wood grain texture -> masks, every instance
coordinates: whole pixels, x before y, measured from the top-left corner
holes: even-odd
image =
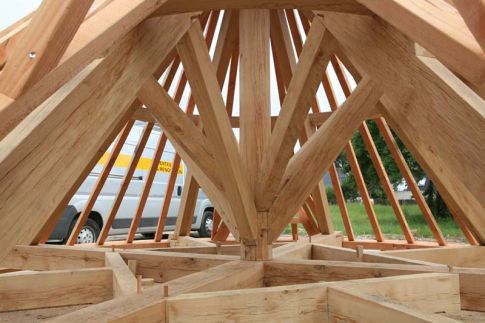
[[[99,303],[113,298],[113,274],[111,269],[107,268],[94,268],[92,269],[68,270],[62,270],[43,272],[12,273],[6,276],[0,276],[0,312],[62,306]]]
[[[484,147],[480,143],[485,141],[485,102],[434,59],[414,56],[408,50],[410,43],[409,39],[390,26],[375,19],[364,19],[337,14],[325,16],[325,24],[338,40],[345,52],[362,74],[371,76],[379,82],[386,93],[382,100],[386,119],[397,133],[437,187],[450,209],[466,223],[480,242],[484,243],[485,220],[481,215],[485,207],[483,196],[485,181]],[[399,82],[392,76],[400,74]]]
[[[374,86],[371,80],[363,80],[340,109],[333,113],[329,119],[309,140],[290,161],[286,170],[278,196],[271,208],[273,223],[273,239],[277,238],[284,227],[321,178],[361,122],[375,109],[375,105],[383,93]],[[333,134],[339,130],[339,137],[335,138]]]

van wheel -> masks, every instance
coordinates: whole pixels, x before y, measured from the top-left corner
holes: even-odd
[[[199,237],[211,237],[213,222],[213,212],[209,210],[206,210],[203,214],[203,218],[202,220],[200,229],[198,230],[199,234]]]
[[[92,219],[90,218],[89,217],[78,235],[76,243],[79,244],[90,243],[94,243],[96,242],[98,238],[100,233],[100,229],[97,223]]]

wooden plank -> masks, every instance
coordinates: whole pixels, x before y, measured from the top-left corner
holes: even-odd
[[[120,253],[124,260],[137,260],[137,273],[147,278],[153,278],[155,282],[162,283],[166,282],[216,266],[238,259],[238,257],[225,255],[210,255],[190,253],[164,252],[152,251],[154,252],[130,251],[122,251]]]
[[[120,208],[127,190],[132,180],[134,173],[147,143],[152,130],[155,124],[152,123],[147,123],[144,128],[143,132],[138,141],[137,145],[133,154],[131,158],[130,163],[126,171],[111,208],[109,212],[108,218],[104,224],[99,236],[96,242],[99,245],[103,245],[111,229],[114,220]]]
[[[311,259],[311,254],[312,248],[311,244],[301,241],[296,242],[290,242],[285,245],[277,247],[273,251],[273,258],[278,259],[276,258],[287,259]]]
[[[118,297],[137,293],[137,280],[134,273],[132,272],[119,253],[113,252],[106,252],[105,255],[106,267],[111,267],[113,274],[112,282],[113,280],[113,296]]]
[[[483,311],[485,304],[484,280],[485,276],[485,269],[461,268],[453,267],[451,272],[459,274],[460,285],[461,307],[463,310],[478,311]]]
[[[265,275],[264,282],[265,286],[277,286],[293,284],[301,284],[312,283],[322,281],[338,281],[356,279],[387,277],[393,276],[435,272],[448,273],[448,268],[441,265],[431,266],[400,264],[369,263],[361,262],[332,261],[324,260],[304,260],[294,259],[290,260],[280,259],[275,259],[271,262],[265,262]]]
[[[155,79],[152,79],[143,86],[138,95],[147,107],[149,107],[163,129],[168,138],[182,158],[194,174],[197,180],[202,186],[216,208],[220,210],[231,210],[227,202],[225,196],[221,191],[222,186],[220,178],[220,172],[212,166],[215,164],[213,146],[202,133],[183,112],[166,92],[162,88]],[[237,235],[232,214],[226,211],[226,223],[231,228],[231,232]]]
[[[12,98],[17,98],[50,71],[57,65],[85,17],[94,0],[71,0],[69,1],[43,1],[33,15],[31,21],[22,33],[17,43],[10,54],[0,77],[0,92]]]
[[[384,321],[392,318],[392,322],[458,322],[444,316],[417,310],[413,308],[383,299],[374,297],[366,294],[335,287],[328,288],[329,320],[332,321],[338,320],[347,321],[370,322],[375,322],[377,318],[382,318]]]
[[[229,209],[217,207],[223,218],[227,217],[226,212],[232,214],[241,239],[253,245],[256,238],[255,226],[256,218],[256,212],[248,181],[243,173],[243,169],[239,155],[237,142],[230,126],[216,73],[203,38],[200,24],[195,23],[179,43],[177,48],[191,87],[195,101],[200,112],[206,136],[213,149],[213,153],[219,165],[217,171],[222,184]]]
[[[377,241],[382,241],[383,237],[377,218],[375,211],[370,200],[370,196],[367,189],[358,161],[351,142],[345,145],[345,150],[356,184],[357,188],[362,198],[363,203]],[[330,105],[331,111],[335,111],[338,107],[335,93],[327,75],[327,70],[323,74],[322,84]],[[295,40],[295,44],[301,45],[301,38],[293,12],[288,14],[290,26]],[[304,30],[308,33],[310,27],[308,21],[300,14],[300,16]],[[341,207],[341,211],[344,218],[344,224],[347,220],[345,217],[347,214],[345,209]],[[343,193],[342,195],[342,199],[344,202]]]
[[[73,247],[69,249],[59,246],[16,246],[1,263],[2,267],[26,270],[37,270],[41,271],[50,270],[61,270],[85,268],[90,268],[103,267],[105,263],[104,251],[98,251],[86,249],[77,249]]]
[[[432,249],[404,250],[387,251],[386,254],[407,259],[413,259],[459,267],[481,267],[485,268],[485,248],[472,246],[456,246],[452,247]]]
[[[434,313],[458,313],[460,310],[460,303],[459,282],[458,275],[446,273],[425,273],[418,274],[379,278],[374,278],[338,283],[333,286],[365,294],[378,298],[384,299],[405,305],[417,310]]]
[[[111,2],[105,7],[83,23],[66,50],[59,65],[26,93],[10,104],[0,106],[0,117],[3,121],[0,128],[0,139],[4,138],[14,127],[45,100],[96,58],[112,47],[164,2],[155,0],[121,0]]]
[[[353,250],[346,248],[342,248],[326,245],[312,243],[311,256],[309,259],[320,260],[350,261],[360,261],[372,263],[383,263],[406,264],[436,266],[437,264],[432,262],[409,259],[402,258],[398,256],[389,255],[385,253],[368,250],[364,250],[362,259],[358,259],[357,253]]]
[[[453,4],[460,14],[467,26],[469,30],[473,35],[475,39],[482,48],[485,49],[485,27],[484,23],[485,15],[485,3],[483,0],[475,1],[466,0],[464,1],[453,1]]]
[[[271,132],[270,71],[270,21],[269,10],[261,9],[240,10],[239,29],[240,65],[239,69],[240,107],[240,136],[239,143],[241,157],[246,170],[250,185],[252,198],[256,200],[257,209],[262,211],[267,210],[267,205],[261,205],[258,201],[261,184],[260,172],[264,153],[268,148]]]
[[[361,245],[368,249],[385,250],[408,249],[421,249],[425,248],[427,249],[432,248],[436,248],[437,244],[435,242],[421,241],[417,242],[414,244],[409,244],[405,241],[401,240],[391,240],[389,239],[384,242],[376,242],[375,240],[363,239],[352,241],[343,241],[342,246],[346,248],[354,249],[358,246]]]
[[[180,155],[176,154],[173,159],[172,166],[164,197],[172,196],[178,174],[178,171],[181,160]],[[159,241],[162,237],[170,205],[172,199],[165,198],[163,204],[158,223],[154,239],[155,241]],[[210,48],[219,17],[219,11],[215,11],[211,13],[209,25],[207,27],[206,43]],[[187,78],[183,72],[174,97],[175,102],[179,104],[183,94],[184,89],[187,83]],[[190,95],[186,110],[186,115],[192,115],[195,108],[195,102]],[[187,203],[183,198],[181,201],[181,207],[179,207],[179,211],[184,208],[183,203]],[[188,215],[192,220],[193,212]]]
[[[310,200],[313,206],[313,215],[315,218],[318,225],[318,229],[321,234],[330,234],[334,232],[334,227],[332,221],[329,203],[326,192],[326,188],[322,180],[318,182],[317,186],[313,189],[311,195]],[[308,119],[305,121],[303,135],[300,136],[300,144],[304,145],[308,140],[315,132],[315,128],[311,126]],[[309,235],[316,234],[314,233],[309,233]],[[312,214],[308,214],[309,216]]]
[[[52,322],[61,322],[83,320],[94,320],[99,319],[99,313],[103,313],[103,319],[109,321],[119,320],[125,322],[163,322],[165,317],[165,301],[162,297],[160,286],[154,286],[145,289],[142,294],[138,295],[121,297],[101,304],[97,304],[56,318]],[[237,261],[221,265],[199,273],[171,281],[162,286],[168,286],[168,296],[173,296],[184,293],[192,292],[213,291],[246,288],[257,287],[261,287],[263,272],[263,263],[245,261],[247,262]]]
[[[238,322],[261,322],[265,321],[272,322],[305,322],[326,321],[327,311],[326,295],[327,291],[325,283],[294,286],[271,287],[263,289],[253,289],[179,295],[168,300],[168,319],[176,321],[190,321],[195,317],[208,322],[220,322],[230,320],[234,320]]]
[[[377,77],[387,95],[382,99],[386,119],[397,133],[437,187],[450,209],[467,224],[480,243],[484,243],[485,221],[481,215],[485,209],[485,202],[482,197],[485,174],[484,147],[478,143],[485,141],[485,116],[483,100],[474,93],[441,65],[431,59],[412,55],[408,50],[410,41],[392,27],[372,19],[364,19],[340,15],[326,15],[324,21],[361,74]],[[391,76],[397,74],[406,76],[410,81],[405,84],[397,81]],[[433,128],[427,126],[427,116],[433,116]],[[409,95],[403,95],[403,86],[407,86],[406,90]],[[402,110],[401,106],[407,106],[406,112]],[[406,57],[407,63],[403,63],[402,57]],[[351,33],[355,28],[359,33]]]
[[[461,75],[473,85],[480,96],[485,99],[485,58],[483,54],[484,50],[480,44],[473,35],[456,9],[444,1],[434,0],[424,2],[417,0],[410,1],[402,0],[395,0],[382,2],[369,0],[358,0],[378,15],[428,50],[451,69]]]
[[[42,272],[21,272],[9,274],[8,276],[0,275],[0,312],[73,305],[101,303],[113,298],[113,274],[111,269],[105,268],[91,268],[93,269],[69,270],[61,270]]]
[[[283,178],[283,184],[276,200],[271,208],[271,212],[273,219],[273,239],[277,238],[290,218],[297,210],[323,175],[350,137],[355,129],[365,118],[368,113],[373,110],[382,93],[371,81],[367,80],[360,83],[351,96],[345,101],[344,106],[337,110],[331,117],[299,151],[291,160]],[[337,130],[340,134],[338,138],[332,138]],[[297,187],[299,192],[294,192]]]
[[[243,0],[232,1],[228,2],[223,0],[197,1],[193,1],[169,0],[166,4],[154,13],[154,15],[164,15],[192,11],[204,11],[218,9],[224,10],[229,9],[282,9],[298,7],[310,10],[323,10],[330,11],[347,12],[359,14],[370,14],[370,12],[363,6],[352,0],[343,0],[336,2],[332,0],[300,0],[289,3],[287,1],[279,0],[274,1],[260,0],[245,1]]]
[[[293,154],[296,142],[302,130],[306,115],[309,109],[311,101],[315,96],[319,81],[332,53],[332,40],[322,24],[313,24],[304,46],[294,73],[290,83],[278,118],[271,136],[270,150],[265,156],[262,171],[262,183],[261,188],[257,197],[261,199],[259,203],[262,206],[269,207],[274,198],[279,187],[287,164]]]

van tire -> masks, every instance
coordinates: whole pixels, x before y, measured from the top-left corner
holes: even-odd
[[[81,230],[80,234],[77,239],[76,243],[96,243],[97,240],[100,234],[101,228],[100,230],[99,226],[95,220],[89,217]],[[81,241],[78,240],[80,235],[81,237],[82,235]]]
[[[200,237],[211,237],[213,220],[213,211],[209,210],[205,210],[207,211],[204,211],[200,229],[198,230],[199,236]]]

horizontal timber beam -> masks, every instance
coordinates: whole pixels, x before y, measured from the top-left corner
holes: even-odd
[[[223,0],[198,0],[194,1],[182,0],[169,0],[152,15],[164,15],[192,11],[224,10],[231,9],[292,9],[296,7],[301,9],[314,10],[319,10],[343,12],[368,15],[372,13],[355,0],[341,0],[336,2],[335,0],[298,0],[290,2],[282,0],[252,0],[248,1],[240,0],[227,1]]]
[[[112,299],[113,295],[113,271],[109,268],[92,268],[90,269],[62,270],[39,272],[31,272],[25,273],[21,272],[4,275],[0,275],[0,312],[41,308],[55,307],[73,305],[99,303]]]

